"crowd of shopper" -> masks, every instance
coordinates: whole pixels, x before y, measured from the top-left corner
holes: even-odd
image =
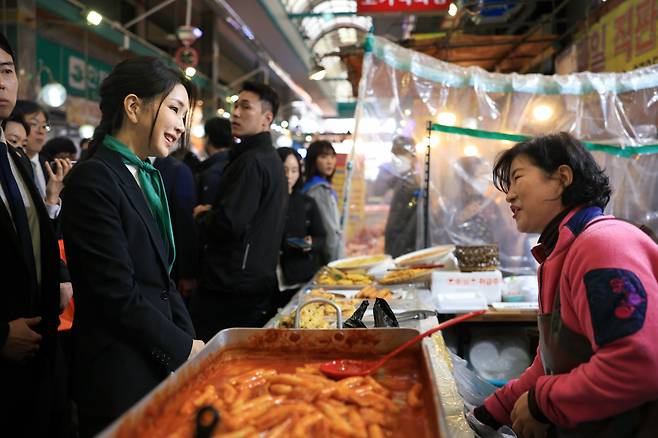
[[[305,181],[301,156],[291,148],[275,151],[269,130],[279,107],[277,92],[263,83],[245,82],[230,121],[214,117],[205,123],[205,160],[200,162],[186,146],[191,110],[195,105],[195,89],[189,79],[157,58],[137,57],[120,62],[100,85],[101,120],[92,138],[81,141],[79,151],[69,137],[47,138],[50,128],[48,112],[35,102],[17,99],[18,84],[14,54],[5,37],[0,34],[0,171],[3,203],[0,213],[3,258],[9,261],[0,268],[11,293],[2,295],[0,330],[0,382],[2,387],[0,425],[3,430],[23,429],[25,436],[94,436],[198,351],[223,327],[261,327],[324,263],[341,256],[337,196],[330,183],[335,170],[335,152],[329,142],[316,142],[310,148]]]

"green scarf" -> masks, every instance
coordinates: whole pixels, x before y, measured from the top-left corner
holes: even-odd
[[[104,146],[120,155],[124,164],[135,166],[138,170],[138,177],[148,205],[158,225],[163,242],[169,246],[171,258],[168,268],[170,274],[174,262],[176,253],[170,216],[167,199],[160,172],[148,162],[141,159],[136,155],[125,145],[111,135],[105,135],[103,142]]]

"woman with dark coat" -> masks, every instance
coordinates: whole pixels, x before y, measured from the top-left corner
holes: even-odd
[[[203,348],[203,342],[196,340],[192,323],[181,297],[169,275],[176,255],[167,200],[160,173],[150,164],[149,157],[165,157],[185,132],[189,109],[193,107],[193,87],[187,78],[155,58],[139,57],[120,62],[103,82],[100,89],[102,119],[95,132],[88,159],[75,166],[68,178],[63,196],[62,225],[68,261],[75,292],[76,311],[73,327],[73,394],[78,407],[80,437],[93,436],[128,409],[189,358]]]
[[[301,171],[301,156],[291,148],[283,147],[276,149],[283,163],[288,186],[289,200],[281,252],[279,268],[277,270],[277,276],[282,294],[275,304],[280,307],[286,304],[302,283],[309,281],[322,264],[321,252],[324,244],[326,234],[318,208],[313,199],[301,193],[302,182]]]

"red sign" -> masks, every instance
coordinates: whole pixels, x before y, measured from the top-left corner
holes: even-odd
[[[374,13],[382,13],[391,12],[395,13],[414,12],[428,12],[444,10],[448,9],[452,0],[357,0],[357,13],[361,14]]]
[[[197,67],[199,60],[199,55],[195,48],[189,47],[179,47],[175,53],[174,57],[176,62],[181,68],[192,67]]]

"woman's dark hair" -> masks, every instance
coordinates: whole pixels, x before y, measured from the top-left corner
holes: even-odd
[[[27,123],[23,116],[14,109],[7,119],[3,119],[0,125],[4,130],[6,127],[8,122],[12,122],[20,124],[24,127],[27,136],[31,135],[30,134],[31,126]]]
[[[579,205],[594,205],[603,208],[608,204],[611,194],[611,189],[608,178],[582,143],[566,132],[561,132],[537,137],[518,143],[497,157],[493,170],[493,181],[496,188],[505,193],[509,191],[511,180],[511,169],[512,161],[518,156],[524,156],[528,158],[538,167],[550,174],[554,173],[561,165],[568,165],[573,171],[573,181],[564,191],[561,197],[562,203],[565,207],[571,207]]]
[[[303,184],[302,163],[302,159],[299,153],[293,149],[288,147],[281,147],[276,150],[282,162],[285,162],[288,156],[294,156],[297,162],[299,169],[299,177],[292,189],[293,192],[301,188]]]
[[[17,100],[14,110],[23,117],[25,117],[29,114],[42,113],[47,121],[49,120],[49,113],[45,108],[33,101],[27,100]]]
[[[279,100],[278,95],[274,89],[268,85],[260,82],[247,81],[242,84],[241,92],[248,91],[254,93],[259,96],[260,101],[265,104],[265,107],[271,111],[273,115],[273,119],[276,117],[279,105]]]
[[[330,142],[325,140],[318,140],[311,143],[308,149],[306,157],[304,161],[306,165],[305,168],[305,177],[308,182],[312,177],[317,175],[321,176],[317,168],[317,158],[322,155],[336,155],[335,150]],[[335,173],[335,168],[334,172],[329,176],[327,178],[330,184]]]
[[[14,52],[8,40],[5,35],[1,32],[0,33],[0,49],[4,50],[11,57],[13,62],[14,62],[14,68],[16,68],[16,58],[14,54]]]
[[[49,161],[54,159],[58,154],[63,153],[71,153],[77,156],[77,150],[73,141],[66,137],[61,136],[59,137],[55,137],[49,140],[44,144],[42,152],[41,152],[44,158]]]
[[[196,100],[196,89],[189,79],[181,71],[168,67],[162,59],[153,57],[134,57],[123,61],[116,65],[110,74],[103,81],[100,87],[100,108],[102,115],[101,120],[94,132],[91,143],[89,157],[93,154],[106,135],[111,134],[121,127],[124,116],[124,100],[127,95],[133,94],[148,102],[160,98],[151,127],[150,138],[159,114],[160,108],[164,99],[176,85],[180,84],[184,86],[189,96],[190,104],[186,122],[186,130],[181,140],[181,147],[186,149],[192,116]]]

